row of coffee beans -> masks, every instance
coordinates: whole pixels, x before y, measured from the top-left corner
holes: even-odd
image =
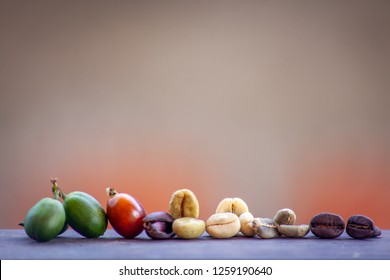
[[[320,238],[335,238],[341,235],[344,231],[346,229],[347,234],[352,237],[358,239],[372,238],[381,235],[381,231],[379,227],[375,226],[374,222],[369,217],[362,215],[357,215],[351,216],[348,220],[346,226],[342,217],[336,214],[328,213],[320,213],[312,218],[310,224],[312,233],[316,236]]]
[[[328,239],[339,237],[346,230],[347,234],[353,238],[360,239],[376,237],[380,235],[381,231],[370,218],[362,215],[358,215],[350,217],[346,226],[342,217],[336,214],[328,213],[321,213],[315,216],[311,219],[310,224],[295,225],[296,215],[293,210],[286,208],[277,211],[273,218],[255,218],[251,213],[246,203],[241,198],[225,198],[218,205],[215,212],[205,222],[199,218],[199,204],[195,195],[191,190],[185,189],[175,191],[172,195],[169,205],[169,213],[161,212],[152,213],[144,219],[144,227],[147,233],[151,238],[158,239],[172,238],[176,234],[179,238],[188,239],[198,238],[206,231],[211,237],[218,238],[229,238],[235,236],[240,232],[245,236],[252,237],[256,235],[264,239],[282,237],[297,238],[301,238],[305,236],[311,231],[316,237]]]

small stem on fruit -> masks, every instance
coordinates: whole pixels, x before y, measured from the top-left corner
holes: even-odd
[[[57,182],[57,178],[51,178],[50,182],[51,181],[53,185],[52,187],[52,191],[54,196],[54,199],[58,200],[59,198],[59,197],[63,199],[65,199],[66,196],[58,186]]]
[[[59,194],[58,192],[60,198],[61,197],[64,201],[66,197],[66,196],[62,191],[62,190],[58,188]]]
[[[51,178],[50,180],[53,185],[57,185],[57,180],[59,179],[55,178]]]
[[[58,200],[59,199],[59,195],[60,189],[58,187],[57,182],[57,178],[51,178],[51,180],[50,180],[53,185],[52,188],[52,192],[54,196],[54,199]]]
[[[59,188],[57,183],[58,179],[56,178],[51,178],[50,181],[53,185],[53,187],[51,189],[53,193],[54,199],[58,200],[61,196],[62,200],[63,198],[64,200],[65,196],[62,192],[60,188]]]
[[[113,188],[106,188],[106,193],[110,198],[114,197],[117,193],[117,191]]]

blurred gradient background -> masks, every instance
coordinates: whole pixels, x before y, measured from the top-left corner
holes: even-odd
[[[308,223],[311,217],[321,211],[339,213],[346,221],[351,214],[368,214],[381,228],[390,228],[390,66],[390,1],[374,1],[0,1],[0,207],[0,228],[16,228],[31,206],[44,196],[51,196],[50,177],[57,177],[64,192],[79,190],[90,193],[105,207],[107,200],[104,188],[111,186],[136,197],[148,212],[167,210],[170,197],[175,190],[185,188],[193,190],[200,202],[200,215],[203,220],[213,213],[219,201],[226,197],[242,197],[256,217],[272,217],[279,208],[289,207],[297,213],[298,223]]]

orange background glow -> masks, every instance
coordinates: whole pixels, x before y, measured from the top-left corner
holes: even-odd
[[[77,1],[57,3],[50,1],[0,1],[0,208],[0,228],[16,228],[31,206],[43,197],[51,195],[50,177],[57,177],[64,192],[83,191],[90,193],[105,207],[107,200],[105,189],[109,186],[132,195],[140,201],[147,212],[167,210],[171,193],[180,188],[192,189],[200,201],[200,215],[203,220],[213,213],[219,201],[226,197],[240,197],[246,201],[252,213],[259,217],[272,217],[278,209],[288,207],[296,212],[299,223],[308,223],[311,217],[322,211],[338,213],[346,220],[352,214],[368,214],[381,228],[390,228],[390,137],[390,1],[232,1]]]

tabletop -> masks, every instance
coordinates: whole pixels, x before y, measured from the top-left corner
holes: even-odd
[[[41,243],[28,238],[24,230],[2,229],[0,233],[0,259],[5,260],[60,259],[58,260],[71,259],[77,260],[86,259],[93,260],[97,259],[106,260],[110,259],[123,260],[135,259],[139,260],[156,259],[169,259],[173,260],[180,259],[196,259],[200,260],[217,259],[221,260],[226,259],[266,259],[270,260],[279,259],[296,259],[300,260],[317,259],[321,260],[332,259],[375,259],[390,259],[390,230],[383,230],[381,237],[361,240],[352,239],[345,232],[339,237],[335,239],[320,239],[309,233],[305,238],[295,239],[288,238],[264,239],[257,237],[250,238],[242,236],[237,236],[227,239],[215,239],[204,233],[200,238],[191,240],[180,239],[176,237],[168,240],[152,240],[144,233],[133,239],[126,239],[121,237],[114,230],[108,229],[102,237],[93,239],[84,238],[71,229],[54,239]]]

